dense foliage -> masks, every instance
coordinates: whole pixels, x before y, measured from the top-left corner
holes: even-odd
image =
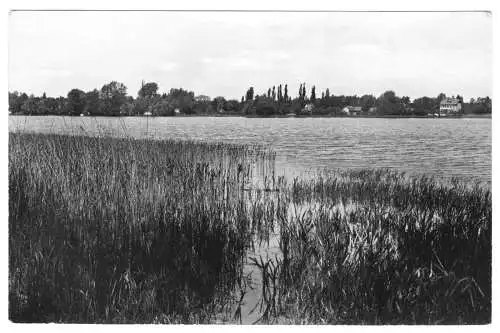
[[[371,95],[356,96],[334,95],[327,89],[319,94],[313,85],[309,94],[305,83],[300,85],[297,97],[291,98],[287,84],[274,86],[262,94],[255,94],[254,88],[250,87],[240,101],[233,99],[227,100],[221,96],[213,98],[203,95],[195,96],[194,92],[181,89],[172,89],[167,93],[160,94],[158,84],[154,82],[143,83],[135,98],[127,95],[127,89],[124,84],[112,81],[101,88],[86,92],[73,88],[65,97],[51,98],[44,94],[40,97],[17,92],[9,92],[9,112],[13,114],[36,115],[62,115],[137,116],[143,115],[164,116],[172,116],[182,114],[212,115],[216,114],[268,116],[293,114],[306,116],[315,115],[341,116],[346,114],[341,110],[347,106],[361,108],[360,114],[376,116],[422,116],[438,112],[440,102],[447,96],[441,92],[436,98],[426,96],[412,100],[407,96],[398,97],[394,91],[386,91],[378,97]],[[492,112],[492,103],[489,97],[472,99],[466,104],[461,96],[455,96],[462,104],[462,113],[487,114]]]

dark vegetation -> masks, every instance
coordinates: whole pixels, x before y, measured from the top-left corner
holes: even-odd
[[[425,116],[439,112],[439,103],[447,96],[441,92],[436,98],[423,97],[412,100],[407,96],[400,97],[393,91],[387,91],[378,97],[371,95],[356,96],[334,95],[327,89],[317,95],[315,86],[311,87],[310,93],[307,92],[305,83],[300,85],[298,96],[292,98],[287,84],[274,86],[260,95],[254,93],[254,87],[249,88],[240,101],[233,99],[226,100],[222,95],[214,98],[203,95],[195,96],[194,92],[182,89],[172,89],[167,93],[160,93],[156,82],[143,83],[135,98],[127,94],[127,89],[124,84],[114,81],[104,85],[100,90],[95,89],[87,92],[74,88],[64,97],[47,97],[45,93],[40,97],[17,92],[9,92],[9,112],[13,114],[36,115],[77,115],[106,116],[138,116],[143,115],[164,116],[189,115],[284,116],[290,114],[301,116],[344,116],[342,109],[347,106],[360,108],[357,115],[372,116]],[[472,99],[466,104],[461,96],[456,96],[462,105],[462,113],[473,114],[492,114],[492,103],[489,97]]]
[[[256,147],[250,147],[188,142],[131,140],[121,139],[10,134],[9,150],[9,316],[12,321],[44,322],[48,321],[81,322],[188,322],[207,321],[214,310],[220,311],[227,291],[234,288],[251,228],[247,208],[242,202],[241,190],[251,173],[250,160],[274,159],[274,154]]]
[[[388,170],[341,171],[320,175],[308,180],[297,178],[290,183],[274,174],[274,154],[265,148],[201,142],[159,141],[9,133],[9,318],[16,322],[211,323],[222,313],[229,313],[227,320],[238,318],[246,286],[242,268],[245,262],[253,263],[262,280],[260,322],[356,324],[482,324],[491,322],[492,205],[490,190],[482,185],[409,176]],[[279,255],[250,257],[245,253],[257,241],[267,243],[274,233],[279,237]],[[256,188],[254,180],[257,169],[263,180]]]
[[[491,263],[492,253],[491,224],[491,193],[477,185],[465,185],[455,180],[445,186],[430,178],[410,178],[392,171],[366,171],[341,172],[309,181],[295,180],[289,190],[289,201],[300,207],[305,207],[293,216],[279,215],[282,257],[277,257],[259,266],[269,281],[274,277],[280,282],[267,292],[268,316],[292,314],[289,319],[304,323],[387,324],[441,324],[488,323],[491,319]]]

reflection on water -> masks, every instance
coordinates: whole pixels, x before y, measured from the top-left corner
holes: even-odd
[[[328,169],[349,168],[392,168],[413,173],[469,179],[473,178],[491,183],[491,119],[379,119],[357,118],[273,118],[269,119],[229,117],[179,117],[163,118],[131,117],[121,118],[63,117],[49,116],[41,117],[9,116],[9,130],[95,135],[127,136],[139,138],[167,138],[205,140],[269,145],[277,152],[277,169],[288,175],[297,175],[306,172]]]

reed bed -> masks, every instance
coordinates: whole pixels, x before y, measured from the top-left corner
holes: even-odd
[[[491,193],[489,188],[452,181],[438,182],[430,178],[416,178],[388,170],[364,170],[360,171],[344,171],[306,181],[295,179],[287,189],[281,191],[279,214],[281,255],[256,263],[266,280],[264,284],[268,289],[263,297],[267,311],[262,318],[268,322],[285,319],[293,323],[393,324],[482,324],[491,322],[491,262],[492,254],[491,221]]]
[[[255,310],[260,312],[257,323],[338,324],[483,324],[491,321],[492,206],[490,189],[482,185],[412,176],[389,170],[341,170],[288,181],[274,172],[274,152],[263,147],[192,141],[160,141],[10,133],[9,139],[9,316],[12,321],[46,322],[214,323],[224,314],[226,320],[241,322],[246,293],[254,280],[259,280],[261,298]],[[278,238],[279,250],[251,256],[248,251],[269,243],[272,236]],[[243,274],[243,265],[253,265],[255,274]]]
[[[251,225],[242,190],[251,180],[256,160],[271,166],[275,154],[261,147],[198,142],[158,141],[10,133],[9,139],[9,316],[12,321],[45,322],[208,322],[224,305],[228,293],[238,281],[245,249],[249,245]]]

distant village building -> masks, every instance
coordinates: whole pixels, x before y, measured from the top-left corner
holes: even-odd
[[[375,114],[377,110],[377,108],[375,107],[370,107],[368,110],[368,114]]]
[[[303,110],[303,111],[308,113],[312,113],[313,108],[314,110],[314,105],[311,103],[310,103],[306,105],[305,106]]]
[[[356,106],[347,106],[342,109],[342,111],[343,113],[350,116],[356,116],[362,113],[362,107]]]
[[[144,116],[152,116],[152,112],[148,111],[144,113]]]
[[[176,113],[174,114],[180,114],[180,109],[179,108],[175,108],[174,112]]]
[[[462,105],[459,99],[455,98],[444,98],[440,103],[440,109],[439,109],[441,114],[450,113],[457,113],[461,111],[462,107]]]

